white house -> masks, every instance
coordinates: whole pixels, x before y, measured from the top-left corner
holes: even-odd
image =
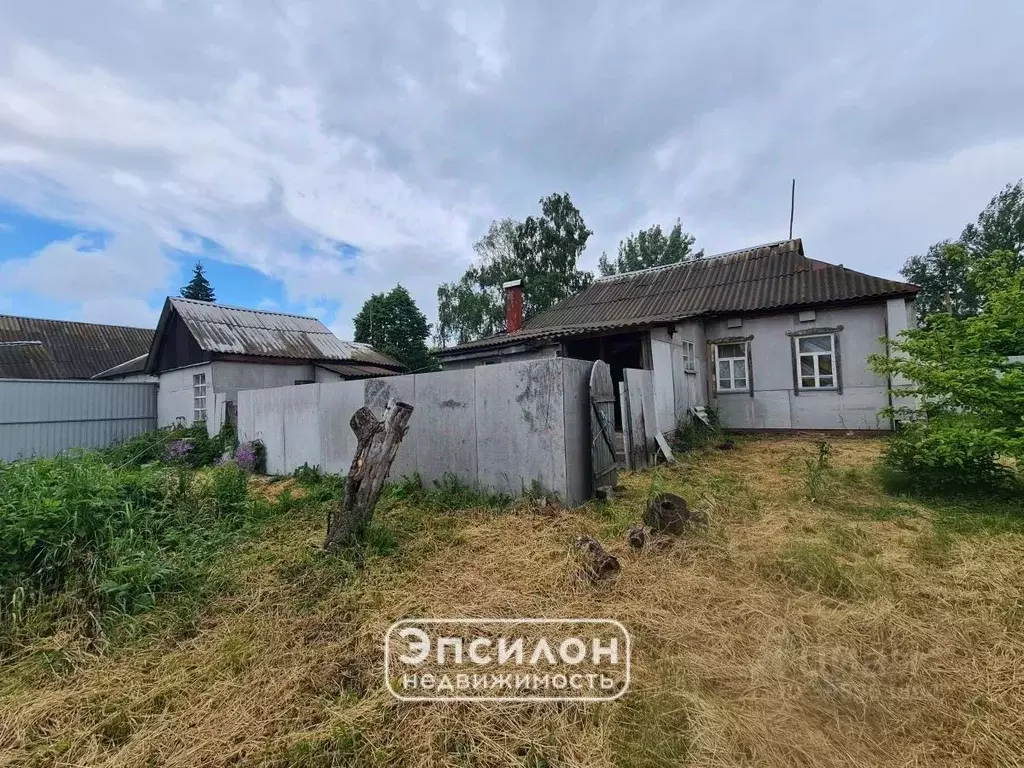
[[[260,389],[309,383],[388,376],[405,370],[399,362],[366,344],[342,341],[317,319],[283,313],[251,310],[180,298],[167,298],[147,354],[102,372],[96,378],[155,377],[158,383],[157,418],[159,427],[204,420],[214,432],[224,422],[240,390]]]

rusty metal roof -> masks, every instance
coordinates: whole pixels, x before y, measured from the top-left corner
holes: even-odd
[[[104,370],[147,351],[154,333],[150,329],[0,315],[0,378],[47,379],[87,379]]]
[[[209,353],[338,362],[353,362],[381,366],[393,370],[402,368],[401,363],[366,344],[339,340],[322,322],[314,318],[276,312],[252,310],[169,296],[165,304],[153,343],[155,349],[172,313],[177,313],[201,349]]]
[[[491,336],[437,352],[442,356],[484,348],[671,322],[699,315],[743,314],[916,294],[918,286],[873,276],[805,256],[801,239],[792,239],[704,258],[700,260],[599,278],[583,291],[528,320],[518,333]]]

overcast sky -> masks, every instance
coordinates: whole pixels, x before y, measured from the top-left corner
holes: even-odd
[[[635,228],[680,217],[709,255],[787,236],[790,178],[797,178],[795,230],[810,256],[893,277],[907,256],[959,231],[1000,188],[1024,175],[1024,71],[1019,58],[1024,2],[1001,2],[629,2],[346,2],[342,0],[47,0],[0,4],[0,312],[152,326],[165,294],[176,294],[196,257],[204,258],[221,301],[316,314],[345,336],[364,298],[401,281],[433,319],[438,282],[458,278],[473,257],[472,245],[493,218],[534,214],[539,197],[568,191],[593,232],[584,267]]]

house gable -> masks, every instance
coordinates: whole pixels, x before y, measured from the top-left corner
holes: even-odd
[[[147,367],[147,373],[158,373],[210,361],[214,358],[211,353],[202,349],[177,312],[172,307],[166,319],[162,317],[158,330],[156,341],[157,346],[156,355],[151,355]]]

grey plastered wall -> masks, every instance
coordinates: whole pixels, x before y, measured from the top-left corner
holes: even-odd
[[[676,429],[680,423],[686,421],[691,409],[699,405],[707,405],[706,389],[703,382],[706,368],[706,349],[703,323],[699,320],[686,320],[673,324],[672,333],[665,326],[650,329],[653,387],[657,431],[668,433]],[[694,366],[692,371],[685,371],[682,341],[692,342],[694,346]]]
[[[74,448],[104,448],[140,433],[156,428],[156,384],[96,381],[20,380],[0,380],[0,460],[5,461],[36,456],[51,457]]]
[[[289,473],[306,462],[340,474],[348,471],[357,444],[348,422],[356,409],[366,404],[380,414],[389,397],[396,397],[415,406],[410,425],[390,473],[392,479],[418,471],[425,484],[438,480],[449,471],[468,484],[516,494],[536,480],[574,506],[590,496],[588,389],[591,362],[551,358],[435,373],[244,391],[237,396],[240,439],[261,438],[267,445],[268,471],[275,474]]]
[[[722,424],[729,429],[887,429],[890,423],[878,414],[888,404],[887,379],[871,371],[867,365],[868,354],[884,351],[884,345],[878,340],[886,334],[886,304],[880,303],[815,311],[814,320],[801,323],[797,312],[743,319],[741,327],[728,327],[725,317],[707,321],[705,327],[707,342],[726,337],[753,336],[750,345],[753,397],[747,392],[719,393],[712,399]],[[812,328],[840,327],[844,329],[838,333],[843,391],[794,391],[792,339],[787,333]]]
[[[240,390],[266,389],[293,385],[297,381],[306,381],[315,379],[313,364],[278,364],[226,361],[217,360],[212,363],[213,373],[214,391],[225,395],[227,400],[234,400]]]
[[[183,419],[188,424],[192,423],[194,414],[193,383],[193,374],[206,373],[208,411],[214,404],[213,366],[210,362],[187,367],[161,372],[159,375],[157,401],[157,409],[158,423],[160,427],[173,425],[178,418]]]

